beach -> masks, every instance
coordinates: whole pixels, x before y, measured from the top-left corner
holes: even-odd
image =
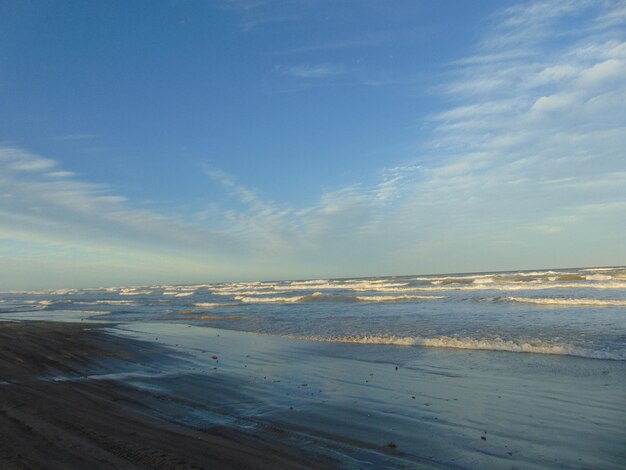
[[[232,427],[216,426],[201,429],[177,423],[161,414],[162,402],[167,407],[185,398],[154,392],[149,394],[122,380],[100,378],[103,374],[142,371],[144,364],[166,360],[163,348],[149,343],[117,338],[90,327],[68,323],[38,322],[17,323],[1,322],[0,330],[0,469],[154,468],[332,468],[333,461],[310,452],[282,444],[281,439],[271,432],[245,432]]]
[[[400,1],[237,0],[135,2],[0,0],[0,339],[0,470],[200,469],[493,470],[626,470],[626,0]]]
[[[75,320],[64,322],[3,322],[0,326],[1,468],[286,468],[624,468],[626,362],[562,356],[412,347],[393,345],[325,343],[204,327],[176,322],[111,323]]]

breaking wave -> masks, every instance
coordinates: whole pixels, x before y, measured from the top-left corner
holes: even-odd
[[[226,291],[218,290],[211,290],[214,295],[226,296],[231,295],[246,296],[250,296],[268,294],[280,294],[287,293],[290,291],[282,290],[269,290],[266,288],[261,289],[247,290],[224,290]]]
[[[439,348],[496,351],[520,353],[572,356],[593,359],[626,361],[626,351],[595,350],[563,343],[553,343],[537,340],[506,340],[499,338],[480,339],[468,338],[462,338],[443,336],[430,338],[365,335],[363,336],[341,336],[335,337],[313,336],[291,336],[298,339],[313,341],[339,343],[368,344],[410,346],[417,346]]]
[[[153,291],[147,290],[139,290],[132,288],[128,288],[126,289],[122,289],[119,291],[119,295],[124,296],[134,296],[145,295],[149,295],[153,293]]]
[[[129,300],[96,300],[92,302],[94,303],[92,304],[110,305],[137,305],[137,302]]]
[[[220,303],[204,302],[200,302],[198,303],[194,303],[193,306],[203,308],[209,308],[227,306],[229,306],[238,305],[234,303]]]
[[[316,302],[322,301],[329,302],[394,302],[424,300],[433,300],[445,298],[443,296],[425,295],[409,295],[357,296],[333,295],[320,292],[316,292],[309,295],[286,297],[270,297],[248,296],[235,296],[235,299],[245,303],[293,303]]]
[[[397,295],[395,296],[355,296],[356,300],[363,302],[394,302],[401,301],[424,300],[430,300],[446,298],[444,296],[422,295]]]
[[[347,281],[339,281],[341,282],[327,281],[313,284],[301,283],[285,285],[280,285],[278,289],[285,290],[293,290],[297,291],[304,290],[354,290],[375,291],[380,288],[384,287],[387,288],[402,287],[410,285],[406,282],[399,283],[397,282],[390,282],[387,280],[370,280],[366,281],[352,280]]]
[[[350,297],[329,295],[320,292],[316,292],[309,295],[286,297],[266,297],[244,296],[235,296],[235,299],[245,303],[298,303],[316,301],[352,301],[356,299]]]
[[[415,344],[431,347],[499,351],[522,353],[528,353],[572,356],[596,359],[626,360],[626,351],[616,351],[594,350],[567,344],[550,343],[541,341],[505,340],[498,338],[486,339],[459,338],[442,336],[443,337],[418,339]]]
[[[538,304],[543,305],[581,306],[626,306],[626,300],[607,300],[601,299],[579,298],[534,298],[512,297],[506,297],[502,300],[513,302]]]
[[[554,282],[539,282],[535,281],[520,283],[509,282],[505,283],[485,282],[484,280],[477,284],[447,285],[421,286],[409,287],[385,287],[364,289],[360,288],[354,288],[350,290],[361,292],[379,292],[383,293],[402,292],[434,292],[457,291],[476,291],[483,290],[506,291],[539,290],[562,289],[592,289],[603,290],[621,289],[626,290],[626,282],[619,280],[614,280],[607,282],[572,283]]]

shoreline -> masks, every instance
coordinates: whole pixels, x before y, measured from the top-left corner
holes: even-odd
[[[0,322],[0,467],[4,469],[39,468],[64,469],[95,468],[330,468],[336,465],[330,458],[283,444],[276,434],[258,432],[248,433],[231,427],[217,426],[213,428],[199,429],[158,417],[144,391],[125,382],[85,378],[90,375],[145,367],[141,362],[167,361],[167,349],[153,344],[114,336],[101,331],[102,325],[46,322]],[[157,401],[172,401],[176,398],[159,393]],[[63,376],[82,380],[52,380],[52,376]]]
[[[95,468],[412,468],[619,468],[626,459],[626,409],[626,362],[600,361],[573,357],[385,345],[323,343],[174,322],[89,322],[23,321],[0,324],[0,468],[84,468],[87,464]]]

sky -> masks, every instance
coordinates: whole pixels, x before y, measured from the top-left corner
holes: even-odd
[[[575,1],[237,0],[102,2],[5,0],[0,3],[0,290],[252,280],[297,279],[623,265],[626,261],[626,6],[623,1]]]

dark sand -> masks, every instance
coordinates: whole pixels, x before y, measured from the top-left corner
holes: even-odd
[[[247,432],[222,426],[197,429],[159,417],[158,411],[152,408],[146,392],[119,381],[88,378],[91,374],[115,373],[161,359],[167,362],[167,351],[154,344],[109,335],[93,325],[45,322],[1,322],[0,327],[0,469],[59,469],[142,468],[175,469],[196,468],[323,468],[336,467],[338,463],[325,456],[315,454],[284,442],[279,431],[270,429]],[[158,394],[159,401],[176,401],[176,397]],[[73,380],[53,380],[60,377]]]

